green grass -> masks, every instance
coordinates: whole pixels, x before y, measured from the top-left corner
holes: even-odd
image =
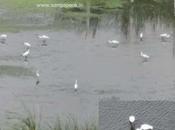
[[[98,130],[98,127],[96,122],[92,121],[81,123],[79,123],[77,119],[72,116],[69,116],[65,119],[66,118],[62,119],[58,116],[58,117],[55,121],[49,122],[44,122],[44,124],[45,126],[40,125],[43,124],[42,119],[40,113],[40,117],[35,116],[39,113],[32,113],[29,110],[28,112],[27,110],[26,115],[21,115],[12,113],[13,115],[14,116],[7,119],[11,120],[11,124],[9,129],[8,127],[8,130],[46,130],[44,129],[49,130]]]
[[[33,69],[22,67],[23,66],[18,66],[4,65],[0,65],[0,76],[4,76],[5,75],[17,77],[22,76],[29,76],[34,77],[35,75],[35,73],[31,70]],[[8,60],[10,57],[7,57]]]

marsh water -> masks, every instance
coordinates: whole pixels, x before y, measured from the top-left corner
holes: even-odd
[[[175,45],[173,41],[173,15],[161,18],[150,19],[143,14],[137,13],[138,17],[130,17],[124,7],[124,11],[118,10],[112,10],[110,13],[102,12],[99,17],[86,17],[81,20],[76,16],[70,17],[66,16],[61,19],[49,16],[50,20],[46,25],[35,21],[44,20],[41,18],[33,21],[27,20],[24,16],[23,20],[16,19],[17,23],[15,29],[21,28],[15,32],[7,32],[8,38],[5,44],[0,44],[0,107],[0,114],[4,124],[4,120],[13,113],[18,113],[25,112],[25,108],[41,114],[44,121],[53,121],[58,115],[63,116],[72,115],[80,121],[93,120],[98,119],[98,102],[101,98],[114,96],[124,100],[154,100],[158,99],[167,100],[175,100],[175,49]],[[21,55],[25,48],[22,42],[30,42],[32,46],[30,55],[26,63]],[[51,38],[47,41],[48,46],[41,46],[41,42],[37,37],[38,34],[45,34]],[[167,33],[172,36],[166,42],[162,42],[160,38],[160,33]],[[111,47],[107,42],[109,40],[116,40],[120,41],[119,46],[115,48]],[[149,55],[150,59],[145,63],[140,56],[141,51]],[[40,77],[40,83],[36,86],[36,80],[35,71],[39,69]],[[78,80],[79,87],[77,92],[74,91],[74,86],[75,80]],[[139,33],[143,32],[143,41],[139,41]],[[34,28],[29,30],[27,29],[21,30],[25,25]],[[139,22],[139,17],[142,20]],[[53,23],[49,24],[51,20]],[[169,11],[169,5],[167,11]],[[144,18],[139,16],[145,16]],[[45,29],[39,29],[43,27]]]

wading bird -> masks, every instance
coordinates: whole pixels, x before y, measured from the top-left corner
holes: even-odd
[[[162,33],[164,34],[160,34],[161,40],[162,42],[166,42],[169,37],[170,39],[170,35],[166,33]]]
[[[140,41],[143,41],[143,33],[141,32],[139,36],[140,37]]]
[[[77,80],[75,80],[74,89],[74,91],[77,91],[78,89],[78,84]]]
[[[39,77],[40,77],[39,70],[36,71],[36,75],[37,81],[36,79],[36,84],[37,86],[40,82]]]
[[[7,38],[7,34],[1,34],[0,37],[0,42],[4,44],[5,43]]]
[[[108,40],[108,44],[112,47],[114,48],[118,47],[118,46],[120,42],[116,40]]]
[[[28,49],[21,55],[24,57],[24,61],[27,61],[28,56],[30,53],[30,49]]]
[[[152,126],[148,124],[142,124],[140,128],[140,130],[153,130],[153,126]]]
[[[45,35],[39,35],[38,37],[42,42],[42,46],[47,46],[46,42],[47,42],[48,39],[50,39],[49,36]]]
[[[135,123],[134,125],[135,120],[135,116],[131,115],[132,116],[129,116],[130,130],[135,130]]]
[[[24,42],[24,45],[28,50],[31,46],[31,44],[27,42]]]
[[[140,54],[140,55],[143,59],[143,61],[149,61],[147,60],[151,57],[141,51]]]

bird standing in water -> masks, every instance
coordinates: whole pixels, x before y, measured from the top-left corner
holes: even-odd
[[[135,130],[135,123],[134,125],[135,120],[135,116],[131,115],[132,116],[129,116],[130,130]]]
[[[36,76],[37,80],[36,79],[36,84],[37,86],[40,82],[39,78],[40,76],[38,69],[36,72]]]
[[[24,57],[24,61],[27,61],[28,60],[28,56],[30,53],[30,49],[28,49],[21,55]]]
[[[6,42],[7,38],[7,34],[1,34],[0,37],[0,42],[4,44]]]
[[[153,126],[152,126],[148,124],[142,124],[140,128],[140,130],[153,130]]]
[[[140,37],[140,41],[143,41],[143,33],[141,32],[139,36]]]
[[[146,61],[149,61],[147,60],[151,57],[150,56],[146,54],[141,51],[140,54],[140,55],[143,59],[144,63]]]
[[[38,37],[42,42],[42,46],[47,46],[47,43],[46,43],[49,38],[50,40],[49,36],[45,35],[39,35]]]
[[[113,48],[117,48],[120,43],[119,41],[115,40],[108,40],[109,47],[110,46]]]
[[[78,89],[78,84],[77,80],[75,80],[74,89],[74,91],[77,91]]]
[[[160,34],[161,40],[162,42],[166,42],[169,37],[170,39],[170,35],[166,33],[162,33],[164,34]]]

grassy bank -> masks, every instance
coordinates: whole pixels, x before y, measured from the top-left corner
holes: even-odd
[[[28,112],[27,113],[27,114],[22,116],[16,115],[7,119],[11,120],[10,123],[12,125],[8,125],[8,130],[98,130],[98,127],[96,121],[92,121],[81,123],[79,123],[77,119],[72,116],[69,116],[65,119],[61,119],[59,116],[55,121],[49,122],[42,122],[41,115],[38,115],[41,117],[37,117],[36,114]],[[42,124],[45,124],[45,126],[42,126]]]

